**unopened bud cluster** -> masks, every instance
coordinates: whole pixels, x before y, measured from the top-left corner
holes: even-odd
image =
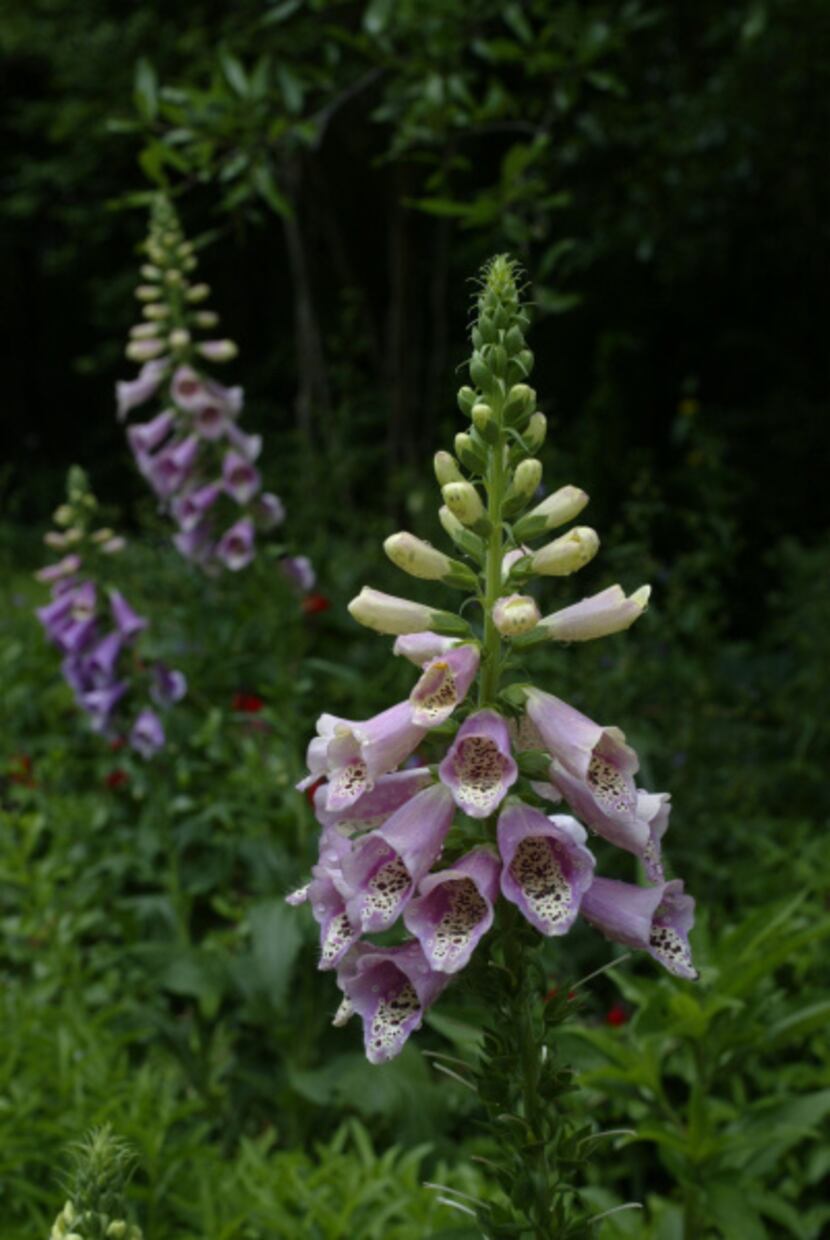
[[[383,546],[392,563],[410,576],[454,588],[467,596],[457,612],[364,587],[348,607],[355,621],[396,639],[394,650],[421,671],[408,698],[363,721],[322,714],[307,753],[309,773],[299,786],[311,791],[321,831],[319,857],[308,884],[288,897],[290,904],[308,903],[320,929],[320,969],[334,970],[343,998],[334,1023],[341,1027],[355,1013],[362,1019],[367,1057],[376,1064],[393,1057],[493,926],[499,900],[512,904],[541,935],[561,936],[582,917],[612,939],[643,950],[678,977],[695,978],[688,939],[695,904],[679,880],[665,881],[660,844],[668,826],[669,796],[637,788],[638,758],[617,727],[599,725],[553,695],[528,684],[500,682],[520,651],[543,640],[575,643],[627,629],[647,607],[647,585],[627,596],[618,584],[542,617],[530,583],[575,574],[596,556],[600,538],[588,525],[559,532],[582,512],[589,497],[572,484],[540,496],[545,422],[529,380],[534,358],[525,341],[528,319],[512,262],[497,256],[484,270],[472,335],[471,382],[458,392],[458,405],[468,424],[455,438],[455,452],[438,451],[433,465],[441,496],[439,519],[456,552],[452,556],[404,530],[387,538]],[[640,860],[651,885],[645,886],[597,877],[586,829]],[[547,812],[563,801],[574,815]]]
[[[61,670],[79,708],[87,714],[93,731],[111,739],[124,736],[137,753],[150,758],[165,745],[165,731],[159,712],[181,699],[187,690],[184,675],[159,661],[148,667],[138,655],[149,621],[135,612],[121,592],[111,584],[115,557],[126,543],[109,528],[93,526],[97,502],[82,470],[74,466],[69,473],[66,501],[53,514],[57,528],[47,532],[43,541],[52,549],[64,553],[61,558],[37,572],[35,578],[51,587],[51,601],[35,611],[46,635],[62,656]]]
[[[173,205],[161,194],[154,203],[141,280],[135,291],[145,321],[134,325],[126,352],[130,359],[144,364],[136,379],[117,383],[116,391],[119,420],[154,398],[162,407],[149,421],[130,425],[126,434],[137,466],[178,528],[173,540],[181,555],[205,568],[241,571],[255,558],[257,533],[280,527],[286,514],[279,496],[262,490],[261,476],[255,464],[262,449],[261,437],[243,432],[238,423],[245,399],[242,387],[225,387],[203,371],[205,363],[224,363],[237,356],[237,346],[230,338],[199,338],[216,327],[218,316],[203,305],[211,293],[208,284],[193,281],[197,262],[193,245],[185,239]],[[286,559],[285,572],[293,582],[311,577],[310,565],[301,556],[299,564]]]
[[[70,1195],[54,1222],[48,1240],[144,1240],[141,1227],[127,1219],[126,1191],[133,1170],[134,1158],[128,1145],[113,1134],[108,1125],[92,1132],[87,1138],[72,1148],[73,1170],[69,1185]]]

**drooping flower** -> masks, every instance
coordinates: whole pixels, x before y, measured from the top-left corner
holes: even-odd
[[[415,632],[397,637],[393,647],[393,654],[404,657],[416,666],[421,667],[432,660],[444,654],[454,646],[456,639],[427,631],[425,632]]]
[[[646,951],[669,971],[687,980],[697,980],[699,975],[693,964],[688,936],[694,924],[695,899],[685,893],[682,880],[674,880],[651,887],[642,887],[610,879],[596,878],[584,896],[580,911],[583,917],[600,930],[607,938],[633,948]]]
[[[545,816],[541,811],[517,801],[510,803],[500,816],[497,829],[499,850],[502,859],[501,890],[506,899],[515,904],[530,923],[545,936],[562,935],[568,931],[577,917],[582,900],[593,879],[594,857],[585,846],[586,832],[575,819],[564,815]]]
[[[465,698],[478,670],[480,658],[478,648],[468,645],[461,645],[429,661],[425,666],[422,675],[410,694],[411,716],[413,723],[423,727],[434,727],[444,722]]]
[[[453,802],[448,790],[438,783],[417,793],[390,816],[382,826],[359,839],[342,862],[344,878],[352,894],[346,903],[349,920],[364,932],[373,933],[388,929],[399,917],[418,884],[439,856],[453,817]]]
[[[408,930],[419,940],[430,967],[438,972],[456,973],[467,965],[478,943],[491,927],[494,919],[494,906],[499,892],[500,862],[489,849],[479,848],[463,856],[448,869],[428,874],[419,883],[417,896],[409,901],[404,911],[404,922]]]
[[[165,735],[162,723],[157,714],[149,708],[145,708],[138,716],[130,732],[130,744],[145,758],[150,758],[165,745]]]
[[[307,757],[310,775],[297,786],[302,789],[322,775],[327,776],[326,808],[333,812],[346,809],[372,788],[376,779],[393,770],[412,753],[428,730],[412,723],[410,705],[404,701],[366,721],[354,722],[323,714],[317,722],[318,736],[309,745]]]
[[[373,1065],[386,1062],[399,1054],[410,1035],[421,1026],[424,1012],[437,998],[449,980],[447,975],[431,969],[418,942],[411,941],[396,947],[381,948],[359,943],[347,954],[338,971],[337,981],[350,1008],[363,1020],[365,1055]]]
[[[415,767],[380,776],[373,784],[372,788],[351,804],[337,811],[331,811],[326,808],[327,789],[324,782],[314,790],[313,801],[316,816],[322,827],[335,826],[349,834],[378,827],[417,793],[434,782],[428,767]]]
[[[142,368],[138,376],[133,381],[119,381],[116,386],[117,405],[119,420],[124,420],[130,410],[144,403],[152,397],[160,385],[168,364],[165,359],[149,360]]]
[[[439,768],[440,777],[450,790],[459,808],[473,818],[485,818],[494,812],[518,777],[518,769],[511,753],[509,733],[506,721],[494,711],[484,710],[471,715],[462,725]]]
[[[238,571],[248,565],[254,557],[254,547],[255,533],[253,524],[248,518],[242,518],[227,530],[216,545],[215,554],[231,571]]]

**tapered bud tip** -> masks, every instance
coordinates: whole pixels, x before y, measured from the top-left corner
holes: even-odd
[[[455,482],[445,485],[442,489],[442,495],[446,505],[454,516],[465,526],[475,525],[484,515],[484,508],[480,497],[474,486],[468,482]]]
[[[514,486],[516,491],[528,497],[532,496],[539,486],[542,478],[542,464],[537,458],[528,458],[519,463],[514,474]]]
[[[472,408],[476,401],[476,393],[470,386],[463,386],[458,392],[457,397],[459,408],[466,416],[470,416]]]
[[[348,605],[348,611],[357,622],[380,633],[392,635],[404,635],[429,629],[436,613],[431,608],[413,601],[391,596],[369,587],[365,587]]]
[[[427,580],[441,580],[449,575],[452,567],[450,559],[437,548],[407,532],[399,532],[388,537],[383,544],[386,554],[395,565],[416,578]]]
[[[575,527],[571,531],[536,551],[532,556],[531,565],[534,572],[544,575],[559,576],[569,575],[585,566],[597,553],[599,546],[599,536],[591,527]]]
[[[160,339],[134,339],[130,341],[125,350],[125,354],[131,361],[143,362],[156,358],[164,352],[165,344]]]
[[[493,608],[492,617],[496,628],[502,636],[513,637],[530,631],[535,628],[540,618],[540,612],[534,599],[529,596],[515,594],[498,599]]]
[[[434,471],[440,487],[452,482],[463,480],[457,463],[452,455],[445,451],[440,451],[435,454],[434,461]]]

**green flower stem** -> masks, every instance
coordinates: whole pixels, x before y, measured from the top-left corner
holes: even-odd
[[[499,689],[501,639],[492,617],[494,606],[501,594],[503,548],[502,511],[506,484],[504,431],[501,425],[502,401],[492,403],[495,419],[499,427],[498,441],[488,448],[488,459],[486,479],[488,504],[487,515],[491,527],[488,539],[485,569],[484,618],[484,630],[482,656],[482,670],[479,688],[479,708],[494,703]]]

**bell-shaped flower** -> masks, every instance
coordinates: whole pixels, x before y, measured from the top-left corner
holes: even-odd
[[[474,680],[479,667],[480,657],[478,649],[471,645],[460,645],[433,659],[425,666],[421,676],[410,694],[411,716],[413,723],[428,728],[437,726],[444,722],[465,698]]]
[[[312,869],[312,879],[306,886],[286,897],[288,903],[295,906],[307,901],[320,928],[320,970],[336,968],[345,954],[360,937],[360,929],[353,926],[346,910],[345,895],[349,893],[342,874],[342,862],[351,850],[351,842],[334,827],[326,827],[321,834],[318,861]]]
[[[456,973],[466,966],[483,935],[491,928],[494,917],[494,904],[499,892],[500,862],[487,848],[479,848],[463,856],[448,869],[427,874],[420,882],[417,896],[410,901],[404,912],[404,922],[407,928],[419,941],[431,968],[442,973]]]
[[[157,714],[148,708],[140,712],[130,732],[129,738],[131,746],[146,759],[151,757],[163,747],[166,739],[162,723]]]
[[[185,439],[169,445],[149,460],[147,477],[156,492],[161,498],[166,499],[173,495],[191,475],[199,450],[198,436],[192,435]]]
[[[316,583],[316,574],[310,558],[304,556],[283,557],[280,561],[280,570],[292,585],[304,592],[310,591]]]
[[[279,496],[269,492],[263,492],[259,497],[254,506],[254,513],[257,519],[265,529],[272,529],[277,527],[285,521],[285,508]]]
[[[224,456],[222,471],[223,480],[225,491],[241,505],[247,504],[254,496],[260,488],[261,482],[259,472],[246,458],[234,451],[230,451]]]
[[[245,434],[234,424],[229,424],[226,429],[227,438],[247,461],[252,462],[258,458],[262,449],[262,436],[255,434]]]
[[[118,659],[123,645],[123,636],[116,630],[104,637],[96,646],[86,661],[87,672],[95,688],[104,688],[113,682]]]
[[[159,662],[153,667],[153,678],[150,690],[150,694],[154,701],[161,706],[166,706],[176,703],[185,697],[187,690],[187,681],[185,675],[179,670],[170,668],[163,663]]]
[[[353,895],[345,902],[349,920],[362,931],[371,933],[386,930],[397,920],[418,884],[438,857],[451,824],[454,811],[452,797],[442,785],[434,784],[413,796],[379,828],[356,841],[349,855],[342,860],[343,877]]]
[[[55,633],[67,622],[71,621],[72,603],[72,592],[64,592],[52,598],[49,603],[35,609],[35,614],[49,636],[54,639]]]
[[[97,732],[104,732],[109,724],[111,716],[117,704],[127,691],[128,687],[127,682],[121,682],[105,688],[91,690],[83,694],[81,704],[88,713],[93,730]]]
[[[97,623],[94,615],[83,619],[75,620],[69,620],[60,627],[50,631],[50,637],[64,654],[74,655],[86,650],[95,640],[97,636]]]
[[[230,527],[221,537],[215,548],[215,555],[232,571],[238,571],[245,567],[253,560],[255,552],[255,535],[253,523],[247,518],[243,518]]]
[[[189,412],[196,412],[209,398],[206,382],[202,378],[191,366],[183,365],[176,369],[171,384],[171,396],[179,407]]]
[[[85,620],[95,616],[97,604],[97,589],[94,581],[82,581],[70,594],[71,602],[71,613],[74,620]]]
[[[484,710],[471,715],[461,726],[439,769],[439,777],[451,791],[455,802],[462,811],[474,818],[485,818],[494,812],[518,777],[518,768],[512,756],[507,722],[498,714],[490,710]]]
[[[336,813],[351,806],[365,793],[370,791],[379,777],[393,770],[412,753],[428,730],[412,723],[409,702],[402,702],[366,721],[355,722],[325,714],[319,717],[317,725],[318,736],[311,741],[307,754],[310,775],[297,786],[302,790],[322,776],[328,779],[325,808]]]
[[[61,670],[65,681],[73,691],[78,705],[83,706],[83,695],[95,688],[88,670],[86,661],[82,656],[68,655],[61,661]]]
[[[118,590],[110,590],[110,605],[112,617],[118,631],[127,642],[133,638],[147,626],[147,620],[136,613]]]
[[[430,968],[419,943],[412,941],[398,946],[384,948],[363,944],[356,945],[344,959],[338,971],[338,982],[350,1009],[358,1014],[363,1023],[365,1052],[370,1063],[379,1064],[390,1060],[399,1054],[411,1033],[421,1026],[424,1013],[437,998],[448,982],[449,977]]]
[[[501,891],[505,898],[516,905],[525,918],[543,935],[556,936],[566,934],[576,918],[585,893],[592,883],[595,860],[585,845],[586,833],[576,819],[563,815],[546,816],[541,811],[517,801],[510,803],[500,816],[497,830],[499,850],[502,858]]]
[[[405,658],[416,666],[421,667],[432,660],[444,654],[454,646],[456,639],[426,631],[410,633],[396,638],[393,648],[393,654]]]
[[[398,809],[417,793],[434,781],[429,767],[414,767],[380,776],[370,790],[364,793],[352,804],[338,811],[333,812],[326,809],[327,785],[323,784],[314,791],[314,806],[316,818],[323,828],[337,826],[342,833],[349,835],[378,828]]]
[[[598,725],[560,699],[531,687],[527,692],[527,713],[539,732],[545,748],[553,759],[550,771],[551,781],[582,821],[616,846],[644,857],[651,837],[649,825],[637,816],[638,800],[634,777],[639,765],[635,751],[625,743],[624,734],[617,728]]]
[[[695,899],[685,893],[682,880],[675,880],[652,887],[641,887],[612,879],[596,878],[583,898],[580,914],[611,940],[636,949],[644,950],[676,976],[695,981],[699,975],[693,964],[688,935],[694,923]]]
[[[649,881],[653,883],[660,883],[664,881],[664,874],[661,853],[661,841],[668,828],[671,809],[671,798],[669,793],[651,793],[638,789],[637,798],[637,818],[646,825],[649,833],[648,841],[642,853],[642,858]]]
[[[144,403],[153,396],[160,384],[168,365],[167,359],[155,359],[147,362],[133,381],[119,381],[116,386],[117,413],[119,421],[123,421],[130,410]]]
[[[205,564],[210,558],[213,552],[213,541],[208,523],[204,521],[187,531],[183,530],[174,535],[172,541],[176,548],[183,557],[197,564]]]
[[[540,634],[549,639],[566,642],[590,640],[614,634],[629,628],[647,607],[651,588],[644,585],[627,598],[619,585],[615,585],[601,592],[543,618],[533,635]]]
[[[177,498],[172,505],[172,512],[182,531],[190,532],[196,528],[222,492],[222,486],[217,483],[208,483]]]
[[[134,455],[138,456],[151,453],[159,448],[172,431],[175,424],[175,413],[170,410],[165,410],[146,423],[132,424],[127,430],[127,438]]]

